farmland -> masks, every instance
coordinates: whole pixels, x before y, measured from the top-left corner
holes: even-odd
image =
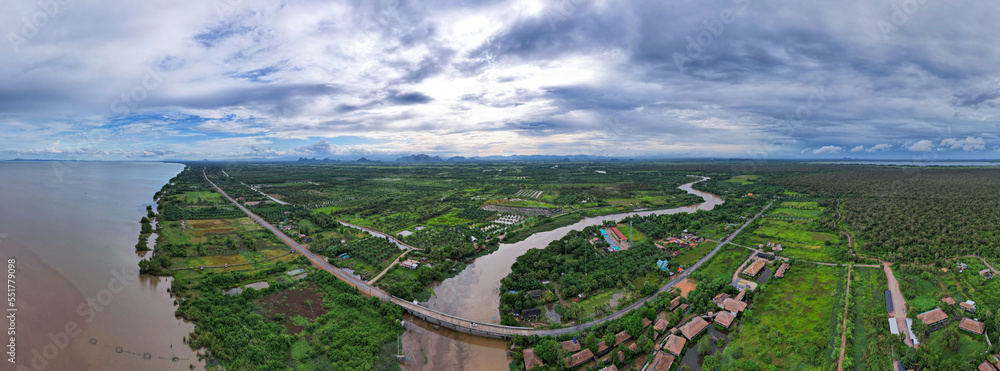
[[[752,309],[748,311],[739,331],[726,348],[722,358],[724,364],[730,363],[741,369],[766,369],[768,365],[806,369],[831,370],[839,355],[840,338],[837,329],[840,323],[836,308],[843,308],[844,283],[847,271],[835,267],[817,266],[801,264],[793,266],[783,279],[770,280],[757,295]]]

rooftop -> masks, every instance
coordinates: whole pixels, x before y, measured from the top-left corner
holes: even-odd
[[[621,331],[615,335],[615,346],[616,346],[626,341],[632,337],[625,331]]]
[[[581,346],[579,341],[572,340],[569,340],[561,342],[562,348],[564,350],[568,352],[576,352],[580,350]]]
[[[586,349],[582,351],[574,354],[566,359],[567,361],[568,367],[572,368],[584,363],[588,361],[594,357],[594,356],[590,349]]]
[[[947,319],[948,315],[943,311],[939,308],[922,313],[917,316],[917,319],[921,321],[925,324],[931,324]]]
[[[667,321],[663,319],[658,319],[654,325],[654,330],[659,331],[664,331],[667,327],[669,325],[668,321]]]
[[[791,266],[787,263],[783,263],[778,269],[775,274],[775,277],[780,278],[784,277],[786,270]]]
[[[978,371],[997,371],[997,370],[994,366],[989,363],[984,361],[984,362],[979,365],[978,367]]]
[[[766,264],[766,262],[762,260],[757,260],[755,259],[753,263],[742,272],[744,274],[750,276],[756,276],[763,269]]]
[[[715,318],[714,322],[726,328],[730,327],[735,318],[735,316],[733,313],[726,311],[718,313]]]
[[[723,304],[723,308],[729,311],[734,313],[738,313],[744,310],[747,306],[746,302],[732,299],[728,299]]]
[[[700,317],[695,317],[690,321],[686,324],[680,328],[681,333],[690,340],[691,340],[705,330],[709,323]]]
[[[960,329],[971,332],[977,334],[983,334],[985,328],[985,324],[976,320],[971,319],[967,318],[963,318],[959,325]]]
[[[533,347],[529,349],[525,349],[523,353],[524,363],[528,371],[535,367],[542,366],[543,362],[535,355]]]
[[[655,357],[649,368],[645,369],[648,371],[669,371],[675,359],[674,355],[667,354],[663,352],[658,352]]]
[[[687,340],[683,337],[675,335],[669,335],[666,340],[663,347],[664,350],[673,354],[679,356],[683,349],[686,344]]]
[[[947,297],[941,300],[943,301],[943,302],[949,305],[954,305],[956,304],[955,300],[951,297]]]

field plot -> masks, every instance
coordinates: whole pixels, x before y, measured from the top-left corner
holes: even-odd
[[[836,328],[841,325],[841,318],[838,313],[842,314],[844,283],[847,271],[841,268],[802,264],[792,266],[783,278],[770,281],[766,284],[766,291],[755,297],[755,301],[746,318],[725,352],[724,360],[731,359],[735,368],[748,370],[752,369],[765,370],[772,364],[778,369],[819,370],[834,370],[839,355],[840,339]]]
[[[731,277],[737,268],[750,256],[750,252],[743,248],[730,244],[723,248],[710,260],[691,275],[691,278],[699,281],[705,279],[711,280],[717,277]]]
[[[753,247],[770,242],[783,244],[782,255],[811,261],[828,262],[838,262],[831,254],[829,246],[840,243],[840,237],[830,233],[814,232],[806,229],[810,227],[808,222],[783,220],[764,219],[758,228],[751,233],[739,236],[739,240],[746,245]]]
[[[688,249],[673,259],[671,262],[683,265],[686,267],[696,262],[703,257],[718,245],[718,242],[714,241],[706,241],[696,246]]]
[[[753,184],[755,180],[756,180],[761,176],[757,175],[741,175],[735,176],[724,181],[728,182],[744,184]]]
[[[209,204],[222,203],[223,201],[221,194],[215,192],[203,191],[190,191],[174,196],[176,200],[186,204]]]
[[[848,341],[845,360],[845,370],[853,369],[857,371],[879,371],[892,370],[889,348],[892,341],[886,317],[887,310],[884,298],[884,292],[887,287],[886,277],[882,269],[876,268],[854,268],[852,275],[851,292],[853,305],[848,311],[848,331],[853,332],[853,337],[848,337]]]

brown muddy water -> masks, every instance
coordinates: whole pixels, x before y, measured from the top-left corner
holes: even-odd
[[[457,276],[432,285],[436,296],[423,304],[430,308],[472,320],[499,324],[499,296],[500,280],[511,272],[511,267],[517,258],[532,248],[543,248],[551,242],[563,237],[571,230],[581,230],[586,226],[598,224],[610,220],[618,220],[631,215],[671,214],[701,210],[710,210],[724,201],[716,195],[692,189],[693,182],[681,186],[680,189],[704,198],[705,202],[695,205],[664,210],[627,213],[584,219],[572,225],[545,232],[536,233],[525,240],[514,244],[501,244],[498,251],[477,259]],[[429,365],[439,365],[437,369],[506,370],[510,361],[506,356],[504,340],[489,340],[456,333],[443,328],[436,331],[412,330],[415,326],[410,326],[403,336],[404,352],[413,349],[414,353],[422,349],[427,357],[426,365],[422,355],[403,363],[403,370],[432,370]]]
[[[134,252],[139,230],[139,219],[146,214],[145,207],[152,204],[152,195],[182,169],[183,165],[159,163],[90,163],[0,162],[0,259],[16,259],[15,295],[16,299],[16,367],[0,368],[15,370],[187,370],[192,364],[199,370],[205,366],[182,340],[194,329],[194,325],[175,318],[173,300],[167,292],[169,279],[138,276],[137,264],[141,255]],[[3,343],[7,346],[10,337],[4,330]],[[3,363],[9,367],[8,354]]]

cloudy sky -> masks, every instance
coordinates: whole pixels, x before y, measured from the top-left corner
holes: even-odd
[[[797,158],[1000,159],[1000,21],[1000,2],[923,0],[762,1],[758,0],[607,1],[603,0],[504,1],[448,0],[267,1],[247,0],[162,1],[4,0],[0,33],[0,158],[145,159],[216,159],[309,157],[376,158],[418,153],[445,156],[525,155],[538,154],[614,156]]]

